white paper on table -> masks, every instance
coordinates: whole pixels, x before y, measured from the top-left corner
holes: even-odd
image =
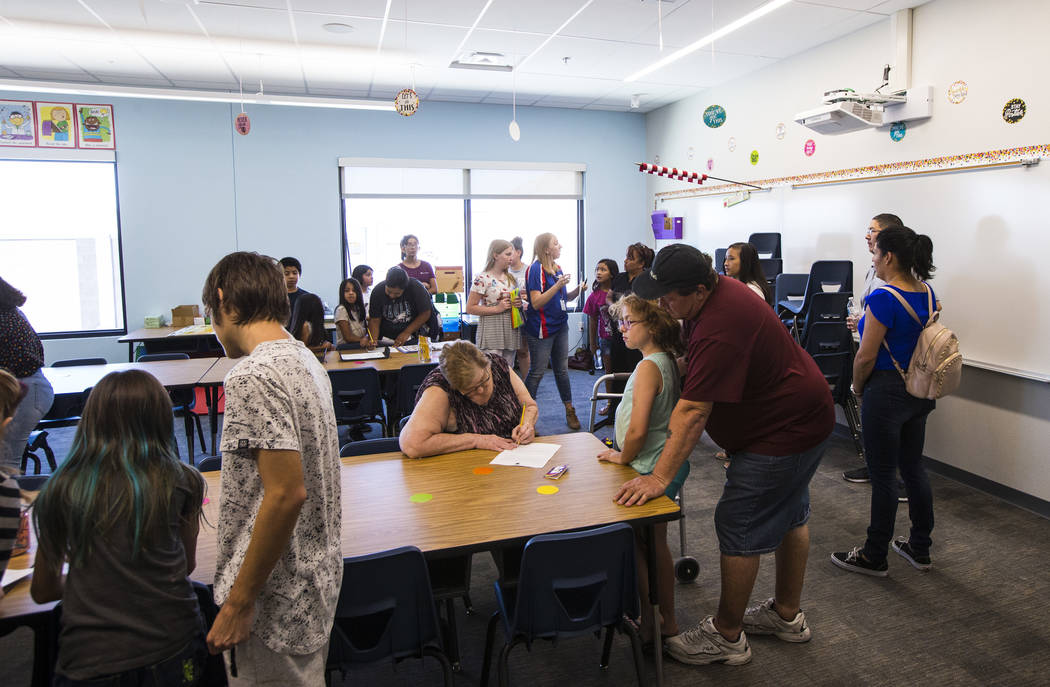
[[[518,466],[534,468],[543,468],[559,449],[561,445],[542,443],[533,443],[522,445],[514,449],[501,451],[489,464],[511,466]]]
[[[346,361],[357,361],[364,360],[381,359],[385,357],[385,353],[382,351],[370,351],[372,352],[354,353],[342,353],[340,356],[341,360]]]
[[[404,345],[402,346],[397,346],[396,350],[401,353],[419,353],[419,345]]]
[[[30,576],[33,572],[33,568],[23,569],[12,569],[8,568],[4,572],[0,586],[5,589],[14,584],[20,580]]]

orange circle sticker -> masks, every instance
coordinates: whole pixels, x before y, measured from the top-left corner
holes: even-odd
[[[477,467],[472,470],[473,474],[478,475],[487,475],[493,473],[493,468],[486,466],[480,466],[482,467]]]

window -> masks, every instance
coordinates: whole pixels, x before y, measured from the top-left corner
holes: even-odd
[[[79,162],[44,160],[0,160],[0,183],[4,199],[0,206],[0,276],[28,296],[23,311],[42,337],[123,333],[125,325],[115,162]]]
[[[488,246],[493,239],[523,237],[524,261],[531,262],[534,238],[542,232],[554,232],[563,248],[558,263],[577,279],[582,272],[579,243],[582,224],[583,167],[579,165],[514,163],[418,161],[362,159],[342,159],[346,272],[359,263],[373,267],[376,283],[384,278],[386,270],[400,261],[399,241],[404,234],[416,234],[420,243],[420,258],[436,266],[463,266],[466,284],[486,266]]]

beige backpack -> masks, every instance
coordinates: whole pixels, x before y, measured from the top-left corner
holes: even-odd
[[[958,338],[953,332],[939,322],[939,313],[935,309],[932,292],[928,286],[923,283],[928,296],[929,318],[924,325],[914,310],[897,290],[885,287],[878,287],[893,294],[914,320],[923,326],[906,373],[890,352],[890,359],[903,379],[908,393],[918,398],[937,399],[954,392],[960,384],[963,358],[959,350]],[[883,346],[891,352],[884,338]]]

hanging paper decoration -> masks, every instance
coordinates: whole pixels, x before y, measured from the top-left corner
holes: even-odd
[[[726,120],[726,111],[721,105],[711,105],[704,110],[702,117],[705,125],[711,128],[717,128],[723,125]]]
[[[968,87],[965,81],[960,80],[953,83],[948,87],[947,94],[948,101],[953,104],[960,104],[966,99],[968,92]]]
[[[728,150],[731,152],[735,151],[737,143],[735,137],[730,137],[727,142]]]
[[[757,165],[759,161],[759,154],[757,150],[752,150],[750,154],[750,163],[753,165]]]
[[[707,160],[707,168],[709,171],[713,170],[714,161],[712,157]]]
[[[419,97],[415,91],[411,89],[402,89],[396,96],[394,102],[395,110],[401,115],[406,117],[415,114],[419,107],[420,101]]]
[[[783,140],[786,134],[786,125],[783,123],[779,123],[776,125],[775,132],[776,138],[779,140]]]
[[[761,187],[742,182],[725,179],[683,169],[671,168],[657,164],[649,163],[633,163],[638,166],[639,172],[653,174],[659,176],[702,185],[708,178],[731,184],[735,184],[761,190]]]
[[[808,139],[804,145],[804,152],[806,156],[812,156],[815,152],[815,141],[812,139]]]
[[[1013,98],[1007,102],[1003,108],[1002,115],[1003,119],[1008,123],[1012,124],[1021,120],[1026,115],[1026,104],[1024,100],[1017,98]]]
[[[657,155],[655,156],[654,157],[654,162],[658,164],[660,161],[660,157],[661,156]]]
[[[906,126],[905,122],[894,122],[890,128],[890,136],[893,141],[898,142],[904,138],[906,133]]]
[[[251,129],[251,122],[249,117],[246,112],[243,111],[235,116],[234,123],[234,128],[237,133],[241,135],[247,135]]]
[[[70,148],[75,148],[75,127],[72,121],[75,106],[71,103],[58,103],[36,102],[35,107],[37,134],[37,139],[39,147]]]
[[[691,160],[693,159],[694,155],[694,149],[693,147],[689,147],[687,151],[687,158]]]

